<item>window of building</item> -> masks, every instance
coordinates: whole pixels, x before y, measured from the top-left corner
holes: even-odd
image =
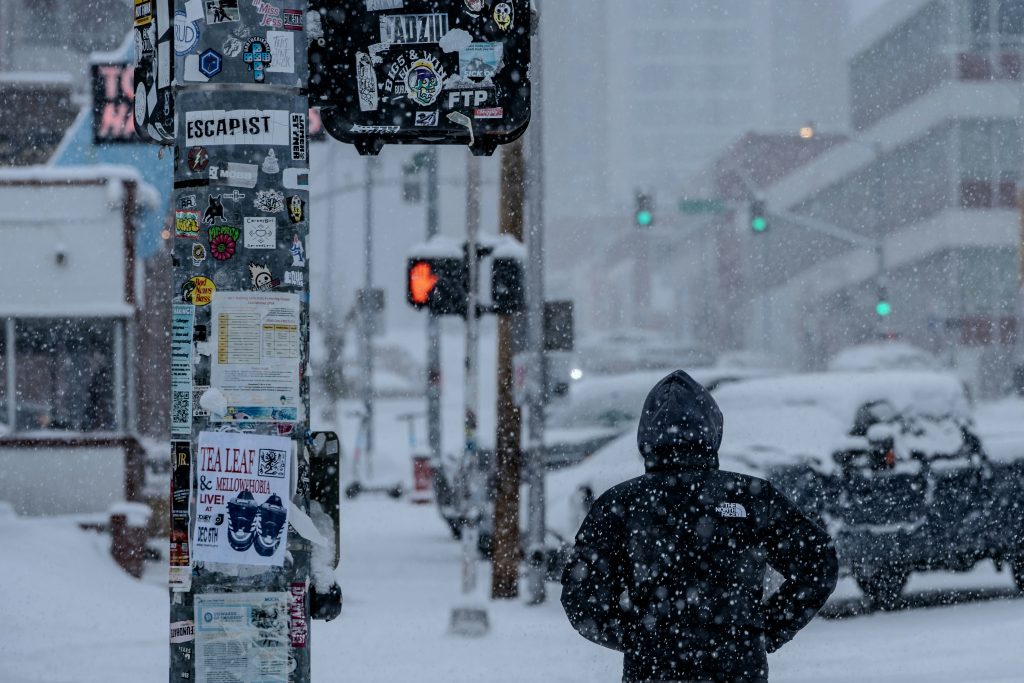
[[[1020,0],[972,0],[962,5],[959,54],[958,58],[960,78],[965,80],[1004,79],[1019,79],[1021,75],[1021,51],[1024,47],[1024,2]]]
[[[960,185],[960,207],[965,208],[1014,208],[1017,204],[1017,190],[1021,164],[1024,163],[1024,153],[1020,150],[1018,129],[1015,121],[963,121],[960,125],[959,161],[961,174]]]
[[[1005,0],[1000,3],[998,22],[999,32],[1003,39],[1005,45],[1008,41],[1019,46],[1022,35],[1024,37],[1024,3],[1019,0],[1014,0],[1012,3]]]
[[[59,430],[81,432],[108,432],[118,430],[116,406],[121,399],[121,393],[115,385],[117,336],[115,332],[116,321],[105,319],[23,319],[15,321],[15,350],[7,360],[14,363],[16,416],[16,431]]]

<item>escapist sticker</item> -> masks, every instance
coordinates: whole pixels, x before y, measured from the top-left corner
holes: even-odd
[[[186,146],[245,145],[251,146],[290,145],[290,112],[283,110],[212,110],[186,112]]]

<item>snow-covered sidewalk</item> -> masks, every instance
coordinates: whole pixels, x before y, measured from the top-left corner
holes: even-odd
[[[427,683],[553,681],[619,681],[620,657],[584,641],[567,626],[552,585],[549,603],[535,608],[516,602],[488,604],[493,631],[485,638],[466,640],[446,634],[449,611],[459,597],[459,549],[431,507],[369,497],[343,504],[343,567],[338,574],[345,593],[345,612],[335,623],[315,622],[312,635],[314,680],[357,683],[409,681]],[[0,569],[5,587],[4,619],[0,623],[0,680],[4,683],[133,683],[167,680],[167,595],[158,569],[139,582],[122,573],[108,557],[105,537],[82,531],[68,518],[32,519],[0,517],[0,536],[5,540]],[[1019,646],[1024,627],[1024,601],[1014,599],[815,622],[780,653],[769,657],[774,683],[823,682],[1007,683],[1021,680]],[[916,577],[911,590],[988,585],[1008,589],[1008,576],[980,569],[969,576]],[[487,584],[487,565],[481,565],[481,581]]]

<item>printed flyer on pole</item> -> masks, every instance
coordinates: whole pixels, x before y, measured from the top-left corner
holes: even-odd
[[[298,420],[300,404],[300,304],[298,295],[272,292],[218,292],[214,295],[212,305],[213,350],[211,368],[211,384],[225,395],[228,404],[226,414],[210,416],[213,421],[234,421],[293,422]]]
[[[195,669],[197,683],[224,683],[228,681],[244,681],[252,683],[288,683],[289,658],[288,653],[290,645],[288,609],[288,594],[275,592],[255,593],[234,593],[200,594],[195,596],[196,654]]]
[[[256,435],[230,432],[204,432],[200,433],[196,461],[197,481],[196,520],[191,547],[193,560],[252,565],[283,566],[287,543],[292,441],[286,437]]]

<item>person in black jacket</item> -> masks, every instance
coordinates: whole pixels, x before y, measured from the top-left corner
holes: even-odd
[[[779,649],[813,618],[836,586],[838,560],[827,532],[808,518],[766,480],[720,470],[717,453],[723,434],[723,414],[708,391],[683,371],[676,371],[659,382],[646,398],[638,432],[638,445],[645,462],[646,474],[613,487],[597,499],[576,536],[574,550],[562,576],[562,604],[573,627],[588,640],[624,653],[623,681],[692,681],[765,682],[768,676],[767,653]],[[777,592],[764,600],[765,575],[768,564],[786,579]]]

